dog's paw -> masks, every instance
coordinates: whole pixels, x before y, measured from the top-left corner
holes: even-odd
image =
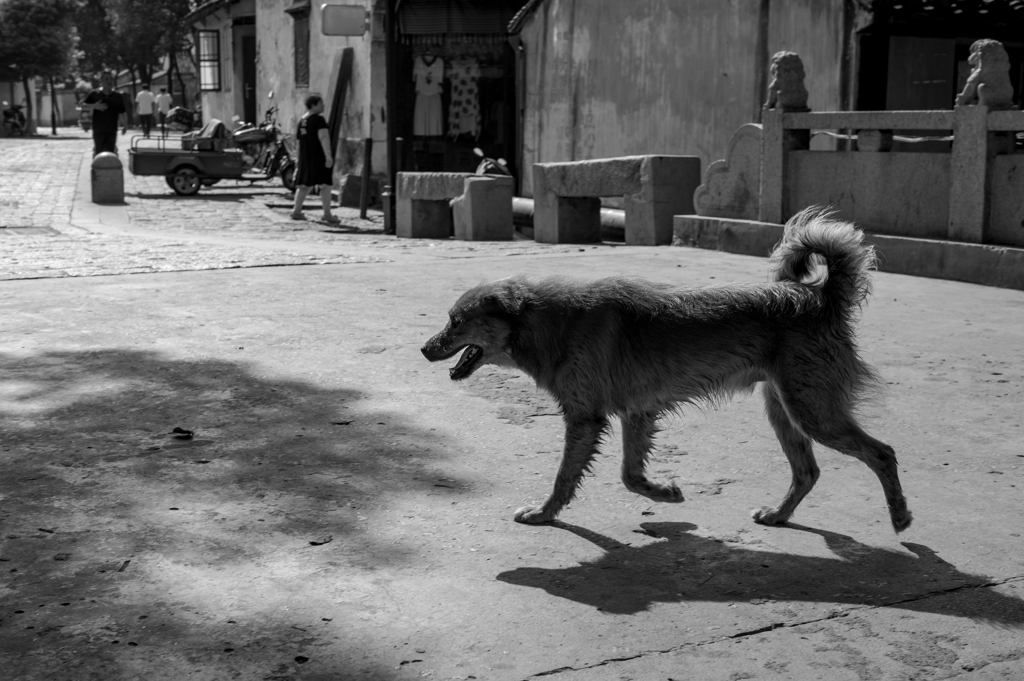
[[[751,516],[756,523],[771,526],[784,524],[788,519],[788,517],[783,517],[773,509],[766,507],[751,510]]]
[[[542,509],[527,506],[519,509],[515,512],[514,521],[526,524],[541,524],[550,522],[554,520],[554,516],[550,514],[544,513]]]
[[[895,532],[899,533],[907,529],[912,524],[912,515],[910,511],[904,508],[900,512],[890,510],[891,522]]]
[[[671,483],[673,484],[664,486],[663,495],[659,500],[660,501],[668,503],[681,503],[685,500],[682,492],[676,483]]]
[[[661,503],[680,503],[684,501],[683,495],[677,484],[673,483],[670,485],[650,481],[646,479],[635,480],[631,479],[623,479],[626,488],[635,493]]]

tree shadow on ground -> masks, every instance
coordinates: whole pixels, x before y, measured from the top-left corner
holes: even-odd
[[[792,524],[777,529],[812,533],[822,537],[835,559],[766,551],[693,534],[695,524],[670,522],[641,523],[642,533],[663,540],[635,548],[581,527],[556,521],[553,526],[580,536],[606,551],[600,559],[567,568],[555,569],[524,567],[499,574],[498,579],[507,583],[543,589],[549,593],[612,613],[635,614],[658,602],[715,601],[797,601],[892,607],[921,612],[934,612],[1014,627],[1024,626],[1024,602],[989,589],[975,587],[973,599],[956,599],[955,609],[941,599],[922,596],[991,584],[987,577],[961,572],[923,544],[902,543],[916,558],[900,552],[865,545],[848,536]]]
[[[437,493],[434,466],[444,447],[433,435],[365,404],[366,395],[353,386],[325,389],[307,383],[258,375],[244,364],[218,359],[173,360],[150,351],[102,350],[0,356],[0,458],[5,472],[0,481],[0,569],[7,579],[0,607],[0,655],[17,678],[20,669],[38,679],[49,673],[99,674],[105,678],[139,678],[131,671],[142,659],[159,660],[165,670],[218,669],[251,678],[289,678],[302,663],[302,678],[389,678],[395,673],[366,658],[335,590],[381,566],[413,562],[412,549],[376,537],[367,519],[404,494]],[[309,594],[322,591],[324,607],[312,613],[289,607],[288,593],[309,605]],[[259,666],[269,659],[281,660],[273,669]],[[175,427],[193,432],[192,438],[172,432]]]

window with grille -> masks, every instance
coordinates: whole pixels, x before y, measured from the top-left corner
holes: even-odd
[[[304,11],[297,11],[292,14],[294,21],[294,53],[295,87],[308,87],[309,83],[310,63],[310,15],[308,9]]]
[[[220,64],[220,33],[216,30],[199,30],[197,34],[198,57],[200,88],[205,91],[221,91]]]

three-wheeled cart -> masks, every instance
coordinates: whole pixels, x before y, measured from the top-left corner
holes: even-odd
[[[242,149],[229,147],[232,143],[229,136],[219,131],[216,135],[205,137],[194,133],[181,136],[174,136],[145,138],[137,135],[132,138],[129,151],[129,171],[135,175],[144,176],[164,176],[169,187],[182,197],[196,194],[202,186],[210,186],[223,179],[231,179],[250,182],[267,181],[279,176],[287,189],[293,190],[295,166],[287,152],[283,148],[265,165],[265,172],[253,173],[253,160],[245,156]]]

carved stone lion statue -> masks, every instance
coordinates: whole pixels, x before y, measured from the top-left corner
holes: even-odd
[[[972,68],[963,90],[956,98],[956,105],[966,105],[981,104],[993,110],[1013,108],[1012,100],[1013,90],[1009,75],[1010,64],[1008,55],[1001,43],[995,40],[981,39],[972,44],[968,61]]]
[[[774,54],[771,61],[770,74],[772,78],[768,88],[768,98],[765,104],[765,108],[770,109],[780,108],[788,112],[807,111],[808,92],[804,84],[805,72],[801,59],[795,52],[781,51]]]

